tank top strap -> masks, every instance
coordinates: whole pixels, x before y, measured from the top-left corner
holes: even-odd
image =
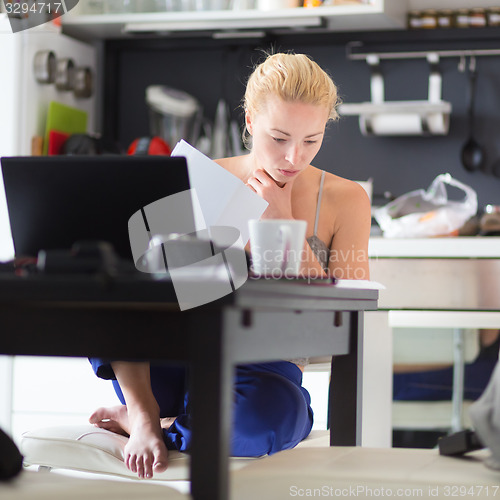
[[[325,171],[322,171],[321,179],[320,182],[320,186],[318,194],[317,205],[315,220],[314,225],[314,233],[313,233],[316,237],[317,233],[317,232],[319,217],[321,201],[325,175]]]

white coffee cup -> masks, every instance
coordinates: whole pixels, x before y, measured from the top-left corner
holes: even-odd
[[[299,274],[307,225],[305,220],[271,219],[264,220],[249,220],[249,227],[250,241],[252,260],[252,271],[258,275],[276,278],[293,277]]]

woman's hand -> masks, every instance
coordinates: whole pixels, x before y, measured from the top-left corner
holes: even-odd
[[[281,188],[272,177],[268,173],[261,169],[255,171],[253,175],[248,180],[246,184],[248,186],[270,204],[264,213],[261,219],[293,219],[291,204],[291,197],[293,181],[287,183]]]

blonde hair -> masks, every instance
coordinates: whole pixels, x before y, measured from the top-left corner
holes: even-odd
[[[305,54],[283,53],[278,53],[267,56],[266,60],[257,66],[249,78],[243,102],[244,109],[252,114],[260,111],[269,95],[276,95],[286,102],[299,101],[303,103],[323,106],[329,110],[329,120],[336,120],[338,116],[336,109],[338,102],[337,88],[330,76],[315,62]]]

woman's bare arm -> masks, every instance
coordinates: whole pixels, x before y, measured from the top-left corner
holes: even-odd
[[[337,192],[337,196],[334,202],[336,213],[335,217],[328,269],[330,274],[339,279],[369,279],[368,243],[371,224],[371,207],[369,198],[363,188],[354,182],[346,180],[347,184],[341,193]]]

